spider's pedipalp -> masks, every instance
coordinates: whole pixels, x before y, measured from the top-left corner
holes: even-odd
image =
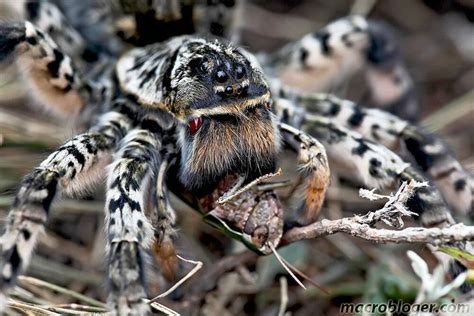
[[[158,263],[162,274],[168,280],[174,280],[177,275],[178,264],[173,240],[175,232],[174,226],[176,221],[176,214],[170,202],[168,189],[166,183],[166,176],[170,168],[176,161],[176,150],[171,146],[167,146],[168,149],[161,159],[156,178],[156,194],[151,195],[154,198],[152,207],[153,213],[149,215],[153,226],[155,230],[155,239],[153,247],[153,252]]]
[[[325,149],[321,143],[311,136],[287,124],[280,123],[279,127],[281,131],[283,140],[298,153],[298,161],[300,170],[302,173],[303,180],[301,184],[302,190],[296,194],[299,198],[303,197],[304,203],[298,206],[296,213],[293,216],[292,220],[300,225],[308,225],[316,221],[322,207],[325,198],[325,194],[330,184],[330,171]]]
[[[42,230],[48,218],[48,212],[57,190],[68,191],[71,186],[75,186],[76,190],[82,186],[74,183],[82,177],[82,181],[86,178],[97,178],[100,173],[95,169],[99,165],[103,165],[110,152],[129,127],[127,120],[124,116],[118,113],[106,115],[99,125],[89,132],[77,136],[49,156],[43,163],[24,178],[8,216],[6,227],[0,243],[2,251],[0,289],[2,293],[15,283],[16,278],[28,264],[39,234]]]

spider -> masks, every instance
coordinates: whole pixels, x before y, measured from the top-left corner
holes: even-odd
[[[411,123],[382,110],[366,108],[334,96],[305,91],[322,87],[301,86],[300,81],[307,83],[328,65],[330,81],[338,80],[347,58],[374,65],[396,65],[383,73],[374,66],[367,79],[374,84],[374,74],[397,78],[392,101],[411,89],[409,78],[387,43],[391,41],[384,31],[360,17],[343,18],[271,55],[255,55],[222,39],[183,35],[194,30],[189,24],[188,7],[178,1],[121,1],[110,7],[100,1],[82,20],[62,2],[24,2],[20,9],[26,22],[7,23],[0,25],[0,60],[15,57],[33,94],[55,115],[73,119],[85,132],[76,136],[55,151],[23,179],[9,214],[1,241],[2,252],[0,288],[5,292],[29,263],[36,242],[48,219],[48,211],[57,193],[78,194],[94,186],[106,172],[106,226],[108,262],[108,303],[113,312],[119,314],[145,314],[151,311],[143,300],[147,295],[145,276],[147,251],[154,245],[161,266],[167,267],[175,256],[173,242],[175,215],[169,201],[168,190],[172,190],[184,199],[191,198],[209,215],[214,223],[232,226],[250,248],[266,255],[277,247],[286,228],[310,224],[317,219],[330,179],[329,166],[340,175],[369,187],[390,188],[411,178],[423,182],[428,174],[440,191],[433,187],[419,189],[409,203],[410,208],[420,214],[421,222],[425,226],[452,225],[454,221],[444,202],[459,212],[470,210],[472,200],[469,176],[437,137],[430,135]],[[283,147],[295,151],[302,176],[293,190],[299,206],[284,212],[275,190],[280,184],[264,182],[275,174]],[[226,15],[213,14],[215,19],[204,19],[211,32],[224,35]],[[407,150],[421,170],[409,165],[392,150]],[[122,13],[136,17],[136,29],[123,28]],[[154,36],[145,26],[154,25],[177,27],[161,30]],[[117,36],[111,35],[110,28],[100,27],[119,19]],[[232,4],[212,2],[211,13]],[[124,41],[140,46],[126,51]],[[97,31],[91,32],[88,23],[97,26]]]

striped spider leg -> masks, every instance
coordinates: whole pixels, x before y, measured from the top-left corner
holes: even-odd
[[[30,22],[0,23],[0,61],[4,61],[11,57],[15,58],[32,94],[36,97],[47,110],[62,118],[77,118],[84,112],[88,113],[97,104],[107,104],[110,99],[111,83],[101,83],[97,80],[92,81],[85,78],[75,66],[72,59],[67,55],[61,49],[46,32],[40,29]],[[97,72],[96,77],[100,78],[101,74]]]
[[[328,92],[344,86],[356,73],[361,72],[365,75],[367,86],[370,93],[370,101],[375,105],[409,120],[415,120],[418,114],[419,106],[412,79],[403,63],[396,38],[388,26],[380,22],[368,20],[360,16],[350,16],[333,21],[318,31],[306,35],[297,41],[290,43],[275,53],[261,56],[261,60],[267,72],[278,78],[285,84],[306,92]]]
[[[427,132],[421,128],[396,116],[378,109],[367,108],[350,101],[340,99],[332,95],[296,92],[289,89],[280,88],[279,93],[292,100],[303,112],[306,121],[317,120],[322,116],[337,124],[358,132],[372,141],[382,144],[391,149],[402,153],[407,152],[412,158],[417,166],[430,177],[431,181],[437,186],[448,205],[457,213],[470,213],[473,207],[472,187],[470,183],[470,175],[456,159],[447,145],[438,137]]]
[[[277,98],[275,104],[276,111],[281,121],[301,128],[317,138],[325,147],[330,163],[330,167],[343,177],[360,183],[369,188],[390,188],[403,181],[414,179],[419,181],[425,178],[407,164],[397,155],[382,145],[373,142],[356,132],[338,125],[326,118],[320,116],[309,119],[305,114],[304,110],[296,106],[289,99]],[[451,224],[453,220],[438,191],[432,188],[426,189],[420,188],[408,203],[412,210],[420,214],[422,223],[427,226]]]
[[[145,270],[146,257],[145,250],[151,247],[154,237],[152,222],[147,218],[145,207],[150,194],[156,194],[150,185],[154,167],[159,159],[162,131],[158,124],[150,119],[146,123],[130,131],[122,141],[110,167],[107,184],[106,209],[107,213],[106,224],[109,258],[108,272],[109,282],[109,292],[108,303],[112,309],[121,315],[142,314],[149,312],[149,306],[142,300],[147,296],[145,281]]]
[[[8,216],[4,234],[1,238],[1,286],[2,293],[14,284],[17,277],[27,266],[31,258],[35,244],[48,219],[48,211],[58,190],[67,193],[80,193],[99,180],[102,171],[109,161],[111,154],[121,138],[125,135],[130,127],[130,123],[127,117],[117,112],[109,112],[100,117],[99,123],[86,133],[76,136],[53,153],[28,175],[23,180]]]

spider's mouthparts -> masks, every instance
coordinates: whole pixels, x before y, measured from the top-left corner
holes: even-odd
[[[189,129],[191,134],[192,135],[196,134],[196,133],[202,125],[203,124],[203,120],[202,117],[198,117],[189,121],[188,126]]]

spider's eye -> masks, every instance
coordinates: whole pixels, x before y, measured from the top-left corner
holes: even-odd
[[[221,70],[218,70],[215,76],[216,81],[220,83],[224,83],[227,82],[228,78],[228,76],[225,71]]]
[[[235,69],[235,75],[237,79],[241,79],[243,78],[245,74],[245,70],[242,65],[238,65]]]
[[[202,73],[207,73],[209,68],[209,60],[206,58],[195,58],[190,61],[189,64],[191,68],[196,70]]]
[[[207,72],[208,71],[209,63],[207,59],[202,59],[202,61],[201,61],[199,66],[199,70],[203,72]]]

